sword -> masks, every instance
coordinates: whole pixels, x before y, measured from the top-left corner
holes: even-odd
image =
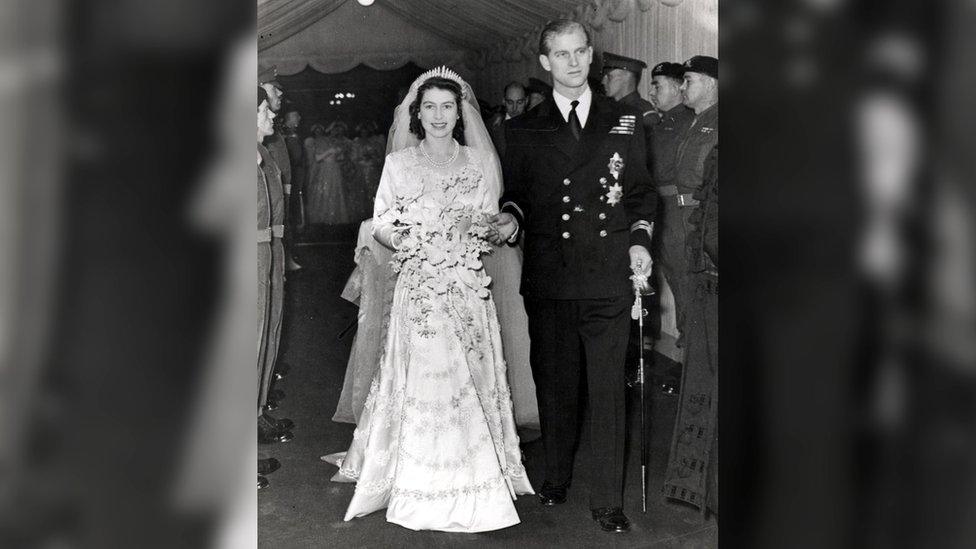
[[[646,513],[647,489],[647,459],[646,436],[645,377],[644,358],[644,318],[648,313],[643,306],[642,293],[648,289],[647,276],[635,272],[631,277],[634,288],[635,299],[632,309],[632,319],[637,320],[639,328],[639,343],[640,347],[638,369],[638,382],[640,386],[640,419],[641,441],[641,477],[642,499],[642,512]],[[642,269],[642,265],[639,261],[636,267],[638,272]]]

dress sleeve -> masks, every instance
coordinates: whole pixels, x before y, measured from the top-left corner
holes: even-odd
[[[374,204],[372,233],[374,238],[388,248],[393,248],[391,239],[395,227],[396,213],[395,194],[397,165],[392,154],[386,157],[376,195]]]
[[[482,194],[481,199],[481,210],[491,216],[499,212],[499,201],[503,187],[500,163],[497,155],[491,151],[483,151],[481,164],[484,178],[484,183],[481,187]]]

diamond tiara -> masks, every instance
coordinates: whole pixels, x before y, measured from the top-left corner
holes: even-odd
[[[468,85],[456,72],[442,65],[433,69],[429,70],[422,74],[415,80],[416,86],[418,86],[430,78],[435,77],[439,77],[449,79],[456,82],[462,88],[462,98],[466,99],[468,95]]]

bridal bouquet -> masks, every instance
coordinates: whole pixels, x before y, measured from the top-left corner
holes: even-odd
[[[443,295],[454,289],[459,282],[472,289],[483,299],[488,299],[491,278],[483,273],[482,255],[490,252],[492,248],[487,239],[489,228],[485,216],[480,216],[469,207],[453,205],[444,208],[436,218],[427,223],[403,224],[400,229],[402,236],[397,249],[393,256],[392,269],[403,277],[407,277],[409,286],[434,295]]]

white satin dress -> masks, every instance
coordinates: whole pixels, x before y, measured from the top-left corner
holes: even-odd
[[[463,146],[460,160],[448,169],[433,169],[414,146],[387,156],[374,207],[375,231],[388,231],[395,227],[411,227],[394,258],[400,270],[395,287],[389,328],[382,344],[384,350],[351,445],[341,463],[340,475],[356,480],[356,489],[345,516],[346,521],[386,508],[386,520],[414,530],[478,532],[500,529],[520,523],[513,503],[517,495],[534,493],[522,465],[496,310],[487,287],[489,281],[476,252],[489,248],[476,233],[483,216],[496,213],[500,188],[496,162],[484,153]]]

